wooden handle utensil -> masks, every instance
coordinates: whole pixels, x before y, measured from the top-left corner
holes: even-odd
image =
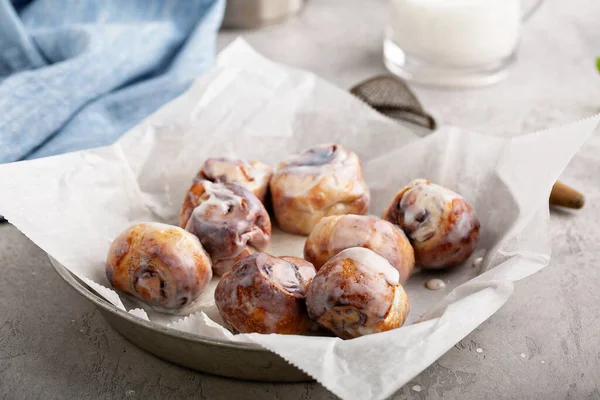
[[[559,181],[557,181],[554,185],[551,192],[549,200],[550,205],[558,206],[563,207],[574,209],[579,209],[583,207],[584,203],[584,195],[572,188]]]

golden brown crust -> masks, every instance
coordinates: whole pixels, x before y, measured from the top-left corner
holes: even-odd
[[[180,227],[185,229],[185,227],[190,219],[194,208],[202,202],[202,198],[206,191],[204,185],[200,182],[195,182],[190,188],[186,194],[183,201],[182,207],[180,212],[178,224]]]
[[[413,180],[407,185],[398,191],[390,204],[383,213],[382,218],[383,219],[397,225],[402,228],[403,226],[403,213],[400,206],[400,202],[405,192],[413,187],[417,184],[419,180]],[[425,183],[428,184],[431,183],[427,180],[421,180]]]
[[[294,257],[278,258],[265,253],[256,253],[237,262],[232,269],[222,277],[215,291],[215,301],[221,315],[233,332],[248,333],[252,332],[265,333],[296,334],[306,333],[314,329],[314,324],[308,317],[304,300],[310,282],[315,274],[314,268],[305,261]]]
[[[321,218],[329,215],[354,214],[363,214],[367,212],[370,201],[370,195],[369,190],[363,178],[361,164],[357,155],[339,145],[321,145],[310,149],[302,153],[292,156],[280,163],[271,181],[270,187],[274,213],[280,227],[284,231],[295,234],[308,235]]]
[[[416,263],[425,268],[435,269],[455,266],[466,261],[476,248],[479,235],[480,224],[472,208],[464,198],[448,189],[432,183],[426,180],[420,179],[412,182],[398,192],[384,213],[383,218],[399,226],[403,229],[410,240],[415,252]]]
[[[184,230],[174,226],[156,223],[140,223],[132,226],[120,234],[112,243],[107,256],[106,269],[107,278],[114,287],[139,299],[152,306],[159,311],[168,312],[179,309],[193,302],[201,293],[212,277],[211,261],[197,238]]]
[[[242,160],[221,157],[207,159],[198,173],[196,179],[199,180],[207,180],[216,183],[236,183],[251,191],[264,205],[266,200],[270,182],[273,172],[271,167],[258,161],[253,161],[247,162]]]
[[[374,216],[352,215],[324,217],[313,230],[305,243],[304,256],[308,261],[312,262],[317,270],[330,259],[344,249],[355,247],[363,247],[374,251],[390,262],[399,271],[401,285],[406,282],[414,269],[415,261],[414,250],[403,232],[398,226]]]
[[[271,235],[271,225],[269,216],[264,206],[250,191],[236,184],[213,183],[208,181],[198,181],[193,184],[185,197],[180,214],[179,224],[183,228],[197,236],[213,261],[213,266],[215,274],[223,274],[238,260],[257,251],[262,251],[268,246]]]
[[[217,259],[213,264],[213,272],[217,275],[221,276],[232,269],[233,265],[240,260],[253,254],[257,252],[257,250],[251,246],[247,245],[242,248],[240,253],[232,257],[228,258]]]
[[[317,273],[310,286],[306,297],[308,314],[314,320],[337,336],[347,339],[398,328],[404,323],[409,311],[408,297],[399,281],[398,273],[387,260],[366,248],[356,247],[343,250],[325,264]]]

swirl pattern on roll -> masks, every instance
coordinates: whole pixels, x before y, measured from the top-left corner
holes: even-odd
[[[178,227],[157,223],[140,223],[130,227],[120,234],[112,243],[108,253],[106,265],[106,275],[112,286],[141,300],[159,311],[166,312],[173,312],[193,302],[201,293],[212,277],[211,260],[204,250],[197,237]]]
[[[188,192],[183,203],[180,215],[179,226],[197,236],[212,259],[214,272],[219,275],[225,274],[239,260],[257,251],[261,251],[267,248],[271,235],[271,225],[269,216],[264,206],[251,192],[239,185],[218,183],[203,180],[194,183]]]
[[[399,273],[387,260],[371,250],[360,247],[354,247],[342,251],[327,262],[317,273],[310,286],[306,297],[308,314],[320,325],[342,338],[347,339],[398,328],[404,323],[409,311],[409,300],[400,282]]]
[[[396,225],[374,216],[354,215],[350,214],[339,216],[331,216],[321,219],[309,236],[304,246],[304,257],[314,264],[315,268],[319,269],[330,259],[344,249],[355,247],[363,247],[372,250],[383,257],[399,271],[401,285],[406,282],[414,269],[415,261],[413,248],[403,231]]]
[[[240,333],[256,332],[261,333],[299,334],[310,332],[315,326],[308,316],[304,300],[309,285],[315,274],[315,269],[307,261],[293,257],[275,257],[265,253],[256,253],[237,262],[232,269],[222,277],[215,291],[215,302],[222,317],[232,331]]]
[[[395,197],[384,213],[383,218],[401,227],[410,240],[415,252],[416,263],[424,268],[436,269],[454,266],[460,264],[469,258],[475,249],[479,238],[480,223],[471,206],[463,197],[447,188],[432,183],[424,179],[418,179],[411,182],[397,193]]]
[[[264,205],[269,187],[269,183],[273,173],[272,168],[266,164],[256,161],[251,161],[247,162],[242,160],[220,157],[218,158],[210,158],[206,160],[197,175],[196,180],[207,180],[216,183],[236,183],[251,191]]]
[[[287,232],[297,234],[308,235],[320,219],[325,216],[347,214],[365,214],[368,210],[370,199],[369,190],[363,178],[361,162],[356,154],[339,145],[320,145],[288,158],[280,163],[271,180],[270,186],[274,213],[280,228]]]

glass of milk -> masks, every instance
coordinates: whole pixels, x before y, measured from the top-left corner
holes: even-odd
[[[537,0],[528,11],[524,13],[522,0],[391,0],[390,20],[384,43],[384,60],[387,68],[392,72],[408,80],[422,84],[449,87],[471,87],[492,84],[502,80],[507,74],[508,69],[515,59],[522,22],[538,8],[543,0]]]

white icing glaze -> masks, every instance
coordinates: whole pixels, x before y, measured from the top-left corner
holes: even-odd
[[[296,267],[292,264],[285,261],[281,262],[272,264],[273,272],[272,279],[276,281],[284,288],[288,291],[290,287],[297,287],[301,284],[296,273]]]
[[[469,235],[473,227],[473,220],[472,215],[466,212],[461,212],[459,219],[455,223],[453,229],[449,232],[448,236],[448,240],[453,243],[457,243],[458,242]]]
[[[404,289],[397,285],[394,289],[394,296],[391,304],[388,309],[386,309],[387,314],[384,318],[399,318],[398,314],[403,305],[402,303],[405,299],[403,295]],[[374,333],[372,326],[360,325],[357,329],[362,336]]]
[[[357,156],[340,146],[335,145],[336,150],[335,151],[332,159],[325,163],[313,165],[295,165],[300,164],[308,158],[307,154],[310,150],[292,156],[288,158],[280,164],[277,174],[283,173],[288,174],[285,185],[283,188],[285,196],[290,197],[306,196],[315,186],[322,184],[322,188],[324,192],[343,188],[351,195],[360,195],[364,190],[361,185],[354,184],[356,181],[358,171],[359,161]],[[319,145],[311,149],[322,149],[330,147],[334,145]]]
[[[354,247],[343,250],[334,257],[334,259],[343,258],[349,258],[353,260],[357,269],[369,273],[381,274],[387,282],[389,284],[393,286],[398,285],[400,282],[399,272],[384,258],[373,251],[362,247]]]
[[[341,249],[351,247],[360,247],[365,243],[366,239],[361,235],[357,235],[357,232],[366,232],[365,227],[370,221],[367,217],[350,214],[342,216],[325,217],[324,219],[329,218],[333,218],[337,219],[336,224],[332,231],[327,244],[328,248],[328,251],[332,252],[336,249]],[[355,229],[338,229],[342,218],[346,219],[348,225],[352,225],[358,227]]]
[[[400,207],[404,212],[404,226],[415,226],[418,227],[407,235],[412,239],[421,242],[426,240],[435,234],[439,226],[445,204],[455,199],[462,199],[462,197],[456,193],[443,187],[432,183],[428,184],[421,178],[410,183],[409,186],[413,186],[405,192],[400,202]],[[416,221],[425,209],[428,213],[427,217],[423,222]],[[409,205],[408,202],[414,199],[414,204]],[[466,219],[463,215],[462,219]]]
[[[261,187],[265,186],[271,173],[270,168],[266,165],[259,162],[248,162],[231,158],[224,158],[217,159],[209,159],[204,165],[203,170],[206,176],[211,179],[216,179],[224,175],[226,183],[238,183],[253,192]]]
[[[281,317],[276,313],[265,312],[263,318],[263,322],[265,326],[270,327],[276,327]]]
[[[342,164],[348,157],[350,153],[340,146],[332,144],[322,144],[311,148],[300,153],[296,154],[290,156],[283,162],[289,170],[297,170],[304,174],[316,176],[321,175],[324,167],[328,167],[332,170],[331,165],[335,163]],[[332,159],[322,163],[318,163],[310,164],[310,158],[317,158],[320,156],[319,151],[326,151],[335,147],[335,152],[332,151]],[[310,152],[315,152],[313,157]]]
[[[196,261],[194,257],[194,252],[199,252],[208,258],[208,255],[197,237],[193,235],[181,228],[176,226],[155,222],[146,222],[138,225],[144,229],[140,229],[140,233],[146,234],[150,234],[154,231],[163,232],[172,230],[178,232],[179,236],[166,236],[163,240],[168,241],[168,246],[173,249],[171,256],[176,259],[180,265],[194,265]],[[187,279],[194,279],[194,271],[189,269]],[[191,253],[190,249],[194,250]]]
[[[324,176],[328,174],[324,168],[321,174],[315,176],[311,175],[304,175],[306,176],[298,175],[287,179],[285,184],[282,188],[283,190],[284,196],[292,198],[301,196],[305,196],[316,186],[320,183]],[[299,174],[299,170],[294,170],[298,171]]]
[[[438,290],[446,287],[446,283],[442,280],[437,278],[433,278],[428,280],[425,284],[426,288],[432,290]]]
[[[216,208],[224,215],[228,213],[230,207],[240,207],[243,199],[228,188],[224,187],[220,184],[216,184],[209,181],[202,181],[206,192],[201,196],[204,200],[200,205],[193,210],[193,214],[208,215],[207,211],[210,208]]]
[[[242,278],[238,280],[238,282],[239,286],[244,287],[249,287],[253,285],[254,277],[253,273],[247,272],[243,274],[241,274]],[[231,294],[233,295],[237,298],[236,292]]]

